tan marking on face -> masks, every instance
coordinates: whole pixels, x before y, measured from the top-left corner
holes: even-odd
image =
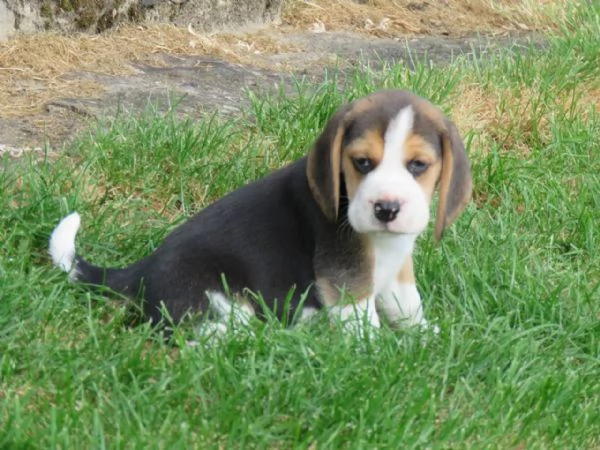
[[[374,130],[367,130],[362,137],[356,139],[352,142],[344,149],[343,154],[342,170],[344,175],[344,180],[346,184],[346,189],[349,199],[353,198],[359,185],[365,176],[356,170],[353,163],[353,158],[368,158],[374,163],[375,167],[379,164],[383,157],[384,147],[384,143],[383,136],[378,132]]]
[[[443,148],[441,166],[438,177],[440,193],[434,235],[437,241],[441,238],[444,228],[455,220],[457,216],[461,213],[470,199],[472,187],[470,168],[462,140],[455,125],[446,118],[442,111],[429,102],[423,99],[418,99],[419,112],[430,122],[440,135]],[[427,184],[430,185],[430,179]]]
[[[425,163],[429,164],[429,168],[422,174],[416,178],[417,181],[427,195],[430,201],[441,174],[441,161],[436,152],[427,141],[424,140],[423,137],[417,134],[413,134],[407,139],[404,150],[404,161],[406,165],[411,161],[415,160],[419,160]]]
[[[406,261],[400,270],[397,275],[397,281],[402,284],[415,284],[415,278],[414,274],[413,265],[412,255],[409,255],[406,260]]]

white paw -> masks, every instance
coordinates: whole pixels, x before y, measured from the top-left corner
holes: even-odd
[[[348,333],[362,339],[381,327],[380,320],[373,301],[367,300],[342,306],[335,306],[330,309],[329,313],[331,318],[342,322],[344,330]]]

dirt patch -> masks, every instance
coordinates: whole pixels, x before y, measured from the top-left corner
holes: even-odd
[[[352,66],[359,58],[384,60],[390,62],[426,56],[441,63],[457,54],[488,52],[498,47],[512,46],[533,40],[540,42],[536,35],[522,30],[543,27],[542,15],[527,14],[521,2],[502,2],[503,9],[491,6],[485,0],[418,2],[384,0],[362,4],[339,0],[328,3],[317,1],[292,1],[283,9],[281,23],[239,33],[200,33],[192,27],[150,24],[137,26],[122,26],[113,31],[99,35],[81,34],[69,36],[45,33],[13,39],[0,44],[0,144],[11,146],[58,146],[68,140],[91,119],[113,115],[117,110],[140,111],[151,101],[167,107],[176,99],[180,99],[179,112],[195,117],[208,109],[229,113],[239,110],[244,98],[244,88],[269,87],[288,79],[291,74],[309,75],[318,79],[326,67],[334,65]],[[473,31],[486,31],[485,37],[473,35]],[[477,13],[477,21],[468,15]]]
[[[133,75],[138,71],[135,64],[147,64],[159,67],[167,64],[161,55],[186,56],[209,55],[232,62],[252,65],[257,63],[255,55],[268,54],[278,51],[294,50],[292,46],[276,42],[272,37],[256,34],[250,42],[244,40],[244,36],[225,34],[214,36],[201,35],[191,28],[185,29],[167,25],[153,25],[144,27],[123,27],[109,34],[79,34],[72,36],[49,33],[43,33],[11,40],[0,45],[0,118],[19,117],[42,111],[46,103],[65,96],[88,98],[95,96],[106,90],[106,76]],[[74,75],[81,72],[98,75],[79,77]]]

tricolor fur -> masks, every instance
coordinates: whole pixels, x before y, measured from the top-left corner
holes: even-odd
[[[412,254],[416,239],[426,228],[430,218],[430,204],[436,185],[440,195],[434,234],[438,240],[445,229],[463,210],[471,195],[471,175],[465,149],[455,126],[432,104],[410,92],[394,90],[378,92],[341,107],[330,120],[308,155],[263,179],[250,184],[220,199],[173,231],[153,254],[123,269],[105,269],[90,264],[75,254],[75,240],[80,217],[75,213],[63,219],[51,236],[50,251],[53,261],[74,279],[95,285],[103,285],[133,298],[142,297],[146,316],[156,322],[161,319],[160,308],[162,303],[176,322],[190,312],[211,312],[219,319],[235,317],[245,323],[251,315],[261,311],[250,292],[260,294],[269,307],[282,314],[281,303],[294,288],[289,314],[294,315],[303,294],[307,293],[301,317],[325,306],[333,316],[349,319],[365,315],[371,325],[379,327],[381,314],[392,325],[426,325],[421,300],[415,285]],[[222,286],[225,278],[228,288],[227,294]]]

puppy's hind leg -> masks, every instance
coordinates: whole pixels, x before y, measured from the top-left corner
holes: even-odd
[[[215,291],[207,291],[206,294],[209,300],[209,304],[210,312],[215,316],[214,319],[206,320],[196,328],[196,333],[203,338],[207,338],[210,343],[221,338],[230,331],[238,332],[242,330],[249,331],[251,335],[252,333],[249,327],[251,318],[256,314],[251,305],[245,302],[237,302],[229,299],[225,294]],[[187,341],[188,346],[194,346],[198,345],[198,341]]]

